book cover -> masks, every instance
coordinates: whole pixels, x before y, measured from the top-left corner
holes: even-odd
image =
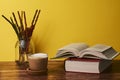
[[[90,73],[101,73],[102,72],[109,67],[112,63],[112,61],[110,60],[101,59],[97,59],[83,58],[69,58],[65,60],[65,71],[70,72],[75,72]]]

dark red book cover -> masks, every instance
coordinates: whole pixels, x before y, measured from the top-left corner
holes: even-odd
[[[76,61],[80,61],[93,62],[97,62],[101,61],[101,59],[97,59],[87,58],[82,58],[71,57],[69,58],[65,59],[67,60]]]

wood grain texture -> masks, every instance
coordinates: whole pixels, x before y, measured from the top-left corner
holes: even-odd
[[[34,75],[29,75],[26,70],[27,66],[26,65],[22,66],[18,66],[15,62],[0,62],[0,80],[120,80],[120,61],[113,61],[113,64],[106,70],[102,73],[100,74],[95,74],[83,73],[67,72],[64,71],[64,62],[62,61],[49,61],[48,64],[48,73],[45,75],[40,75],[32,76]]]

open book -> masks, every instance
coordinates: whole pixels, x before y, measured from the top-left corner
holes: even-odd
[[[106,59],[111,60],[116,57],[119,53],[114,49],[110,46],[102,44],[97,44],[93,46],[89,47],[87,44],[83,43],[74,43],[70,44],[59,49],[56,55],[53,59],[60,58],[76,57],[81,58],[91,58],[102,59]]]

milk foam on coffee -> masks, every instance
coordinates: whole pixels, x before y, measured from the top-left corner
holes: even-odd
[[[43,53],[35,53],[37,54],[33,54],[28,57],[34,59],[43,58],[47,58],[48,57],[47,54]]]
[[[29,64],[29,68],[32,70],[37,71],[43,71],[41,72],[47,71],[47,68],[48,58],[47,54],[43,53],[34,53],[36,54],[29,55],[28,60]]]

